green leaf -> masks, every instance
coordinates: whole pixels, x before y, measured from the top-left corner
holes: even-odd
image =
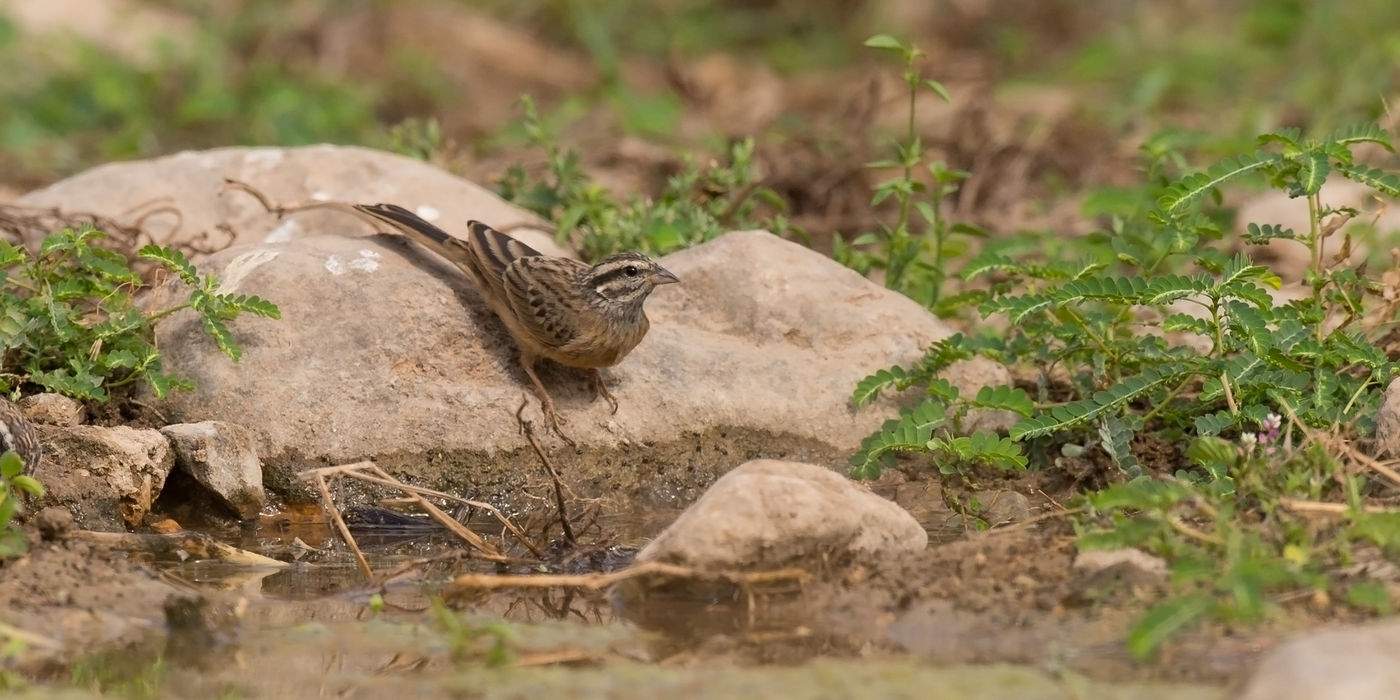
[[[1213,606],[1212,597],[1201,593],[1194,593],[1175,597],[1153,606],[1129,631],[1127,641],[1129,652],[1140,661],[1148,659],[1166,641],[1174,635],[1200,620]]]
[[[1026,419],[1011,428],[1010,435],[1013,440],[1024,440],[1042,436],[1084,424],[1101,416],[1125,408],[1127,404],[1179,378],[1180,368],[1169,366],[1162,368],[1150,368],[1136,376],[1125,379],[1103,391],[1099,391],[1089,398],[1056,407],[1041,415]]]
[[[1400,177],[1380,170],[1363,165],[1338,165],[1335,170],[1349,179],[1368,186],[1377,191],[1391,198],[1400,198]]]
[[[1185,453],[1186,457],[1198,466],[1205,467],[1212,464],[1218,464],[1228,466],[1233,465],[1239,458],[1238,447],[1233,443],[1222,438],[1207,435],[1192,440]],[[1222,412],[1211,416],[1198,417],[1197,422],[1204,421],[1218,428],[1215,432],[1234,426],[1234,418],[1227,413]]]
[[[1157,206],[1167,219],[1176,217],[1217,188],[1231,180],[1262,169],[1277,162],[1278,156],[1260,151],[1254,153],[1223,161],[1212,166],[1202,173],[1196,173],[1183,177],[1171,184],[1157,202]]]
[[[936,80],[926,79],[924,82],[924,86],[931,90],[947,103],[952,103],[951,96],[945,86]]]
[[[992,251],[984,251],[965,264],[961,273],[962,279],[969,281],[977,277],[993,272],[1006,272],[1017,273],[1024,269],[1008,256]]]
[[[35,497],[40,498],[44,496],[45,491],[41,483],[36,479],[30,476],[21,474],[13,477],[11,483],[17,488]]]
[[[859,381],[852,396],[853,405],[860,406],[875,400],[881,391],[888,388],[902,390],[906,388],[912,383],[913,379],[909,373],[901,367],[895,366],[880,370]]]
[[[1294,240],[1298,236],[1292,229],[1270,224],[1259,225],[1251,222],[1247,227],[1245,239],[1250,244],[1259,245],[1267,243],[1272,240],[1279,239]]]
[[[241,358],[241,350],[234,339],[231,332],[222,320],[214,316],[204,315],[202,319],[205,330],[214,340],[217,346],[232,360],[236,362]]]
[[[10,480],[21,474],[24,468],[23,462],[17,453],[12,450],[7,450],[0,457],[0,477],[6,480]]]
[[[1330,162],[1326,153],[1319,151],[1311,151],[1303,155],[1302,164],[1298,176],[1298,183],[1303,195],[1310,196],[1319,192],[1331,170]]]
[[[1140,428],[1141,420],[1130,420],[1110,415],[1102,417],[1098,422],[1099,428],[1100,445],[1122,472],[1131,478],[1143,475],[1143,469],[1140,462],[1131,451],[1131,444],[1136,432]]]
[[[869,38],[864,42],[864,46],[872,48],[902,52],[906,51],[906,47],[896,39],[890,35],[881,33],[873,36]]]
[[[1346,599],[1349,604],[1355,607],[1371,611],[1380,615],[1388,615],[1393,611],[1394,605],[1389,589],[1384,585],[1377,582],[1364,581],[1350,585],[1346,591]]]
[[[280,308],[272,302],[253,295],[240,295],[226,299],[229,303],[240,310],[245,311],[261,316],[273,319],[280,319]]]
[[[1019,445],[1007,438],[1001,437],[988,431],[978,431],[970,436],[947,439],[931,438],[927,446],[931,452],[948,454],[959,463],[978,463],[1004,470],[1021,470],[1026,468],[1028,460],[1022,453]],[[960,471],[955,464],[939,468],[944,473],[956,473]]]
[[[851,457],[852,477],[860,479],[873,479],[878,477],[884,467],[891,463],[893,451],[926,451],[933,431],[946,423],[946,410],[942,403],[932,400],[926,400],[913,407],[902,411],[900,419],[886,421],[882,428],[862,441],[861,449]]]
[[[1236,425],[1236,417],[1228,411],[1220,411],[1215,413],[1197,416],[1193,424],[1198,434],[1202,436],[1214,436]],[[1192,456],[1192,451],[1201,440],[1195,440],[1187,451],[1187,457],[1202,464]],[[1198,452],[1199,456],[1210,458],[1210,454],[1202,455]],[[1231,454],[1234,454],[1234,448],[1231,446]]]
[[[1029,417],[1035,409],[1034,404],[1030,398],[1023,389],[1005,385],[998,386],[983,386],[978,392],[976,396],[969,404],[976,407],[1011,411],[1023,417]]]
[[[199,280],[196,270],[183,253],[175,249],[152,244],[148,244],[138,251],[138,255],[142,258],[158,262],[172,271],[185,283],[191,286],[199,287]]]
[[[1350,147],[1349,146],[1361,143],[1375,143],[1380,145],[1388,151],[1394,152],[1389,134],[1374,122],[1364,122],[1343,127],[1328,136],[1324,141]]]

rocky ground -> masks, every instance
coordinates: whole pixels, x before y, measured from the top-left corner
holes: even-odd
[[[801,566],[817,573],[797,590],[763,592],[748,613],[715,616],[713,608],[652,595],[611,610],[585,595],[586,620],[630,620],[664,640],[634,641],[642,651],[580,651],[576,630],[545,645],[603,665],[640,660],[689,667],[824,663],[823,659],[962,664],[1014,663],[1114,684],[1149,680],[1205,682],[1181,697],[1213,697],[1222,685],[1242,683],[1265,650],[1327,618],[1327,610],[1296,605],[1285,620],[1245,631],[1214,626],[1175,638],[1150,665],[1129,660],[1122,643],[1132,621],[1164,588],[1163,572],[1147,558],[1085,559],[1078,555],[1061,504],[1106,466],[1089,462],[1018,476],[976,474],[977,484],[888,473],[869,493],[840,476],[844,459],[897,403],[852,410],[849,389],[869,368],[910,361],[949,330],[921,308],[800,246],[762,232],[741,232],[662,260],[683,282],[658,292],[648,306],[654,329],[634,354],[608,375],[622,407],[615,416],[589,398],[586,381],[561,367],[544,373],[579,447],[540,432],[575,500],[599,517],[696,503],[670,530],[634,533],[652,542],[641,558],[706,571]],[[232,232],[234,245],[196,259],[232,289],[277,301],[283,319],[238,321],[233,329],[246,354],[236,365],[220,354],[191,318],[173,317],[159,329],[171,369],[196,379],[199,389],[161,402],[138,396],[136,426],[49,398],[25,406],[42,427],[47,458],[36,475],[51,489],[39,507],[55,506],[28,524],[33,552],[0,568],[0,608],[26,647],[16,666],[31,678],[59,678],[77,659],[118,649],[165,653],[192,645],[253,662],[284,647],[289,621],[314,618],[352,625],[320,642],[340,644],[366,610],[360,587],[291,606],[256,574],[229,592],[194,586],[152,554],[130,558],[131,542],[96,539],[85,531],[172,530],[317,500],[298,470],[369,459],[408,483],[496,503],[523,514],[539,509],[548,478],[516,419],[524,386],[507,338],[466,282],[431,255],[331,211],[278,218],[245,193],[220,191],[227,176],[256,185],[273,201],[394,201],[427,213],[430,200],[457,204],[438,221],[448,229],[472,210],[501,221],[529,219],[475,186],[408,160],[362,150],[319,147],[308,149],[229,149],[105,167],[23,197],[19,204],[118,217],[160,190],[190,216],[161,234],[172,241],[218,229]],[[971,388],[1009,381],[1001,368],[973,364],[954,368],[953,382]],[[490,594],[469,597],[465,607],[521,620],[518,607]],[[367,641],[348,653],[365,669],[402,655]],[[341,487],[341,506],[385,494],[384,489]],[[983,504],[978,521],[949,508],[974,496]],[[309,175],[313,159],[328,173],[353,173],[348,181]],[[579,608],[568,602],[539,618],[570,618]],[[365,678],[346,671],[334,682],[367,688]],[[156,301],[181,293],[172,279],[155,292]],[[1283,697],[1263,679],[1251,697]],[[445,673],[441,648],[420,651]],[[183,542],[176,551],[216,556]],[[606,543],[612,534],[595,525],[594,540]],[[811,463],[751,462],[759,457]]]

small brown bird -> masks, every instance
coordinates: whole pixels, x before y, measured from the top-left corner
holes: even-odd
[[[31,474],[38,468],[42,453],[37,432],[33,425],[26,419],[17,406],[6,399],[0,397],[0,453],[11,450],[15,451],[23,462],[25,474]]]
[[[464,240],[452,236],[404,208],[389,204],[356,205],[353,209],[391,226],[398,232],[449,260],[471,278],[489,307],[500,318],[519,347],[521,366],[539,394],[546,419],[557,434],[563,421],[533,367],[538,359],[547,358],[564,365],[588,370],[598,394],[606,398],[615,414],[618,403],[606,387],[599,369],[617,364],[642,340],[650,326],[642,305],[656,286],[680,281],[677,277],[643,254],[628,252],[613,255],[592,266],[572,259],[546,256],[519,241],[478,221],[468,221],[468,237]]]

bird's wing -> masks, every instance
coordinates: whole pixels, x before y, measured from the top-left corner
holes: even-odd
[[[517,258],[505,267],[503,277],[505,295],[521,330],[547,348],[559,349],[575,343],[583,334],[585,320],[592,317],[584,307],[584,301],[577,287],[579,276],[588,269],[583,263],[570,259],[539,256],[525,256]]]

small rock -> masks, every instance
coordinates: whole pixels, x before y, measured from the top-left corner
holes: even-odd
[[[1387,388],[1376,416],[1375,443],[1375,450],[1378,456],[1382,458],[1400,456],[1400,377],[1391,381]]]
[[[1129,566],[1154,577],[1165,578],[1168,572],[1167,563],[1162,559],[1135,548],[1124,548],[1109,550],[1086,550],[1079,552],[1074,561],[1073,568],[1086,573],[1092,573],[1119,566]]]
[[[74,426],[82,424],[86,419],[86,408],[79,402],[63,395],[52,393],[43,393],[24,397],[18,403],[21,410],[29,420],[35,423],[63,426]]]
[[[64,539],[76,526],[75,520],[72,514],[67,508],[60,506],[50,506],[39,512],[35,517],[35,524],[44,540],[55,540]]]
[[[1028,498],[1019,492],[1004,490],[978,496],[982,504],[982,516],[990,526],[994,527],[1024,521],[1030,517],[1030,503]]]
[[[1164,560],[1137,549],[1125,548],[1113,550],[1084,550],[1077,555],[1073,565],[1077,575],[1067,586],[1068,590],[1061,603],[1070,607],[1080,607],[1092,605],[1110,592],[1115,590],[1144,591],[1152,590],[1166,582],[1169,568]]]
[[[174,447],[176,465],[217,496],[244,519],[254,518],[267,501],[263,486],[261,464],[255,450],[256,438],[248,429],[232,423],[209,421],[168,425],[160,429]]]
[[[45,487],[46,493],[42,503],[67,505],[82,528],[117,532],[140,524],[172,469],[174,460],[169,440],[158,431],[125,427],[79,426],[52,428],[45,431],[45,458],[34,475]]]
[[[835,554],[860,552],[881,555],[923,551],[929,536],[913,517],[897,505],[875,495],[837,473],[815,465],[773,460],[757,460],[744,463],[719,479],[704,495],[637,555],[637,561],[663,561],[702,569],[771,568],[805,563]]]
[[[1310,700],[1389,700],[1396,697],[1400,684],[1400,666],[1394,663],[1400,656],[1400,621],[1392,619],[1366,625],[1345,627],[1312,633],[1281,645],[1266,655],[1256,668],[1240,700],[1285,700],[1306,697]]]

